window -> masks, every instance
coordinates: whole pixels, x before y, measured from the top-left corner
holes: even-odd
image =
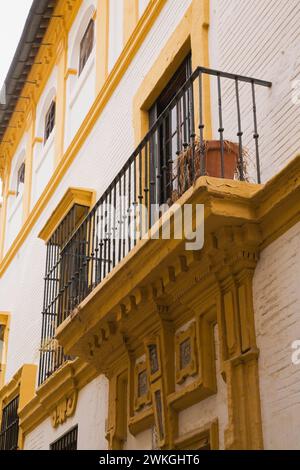
[[[45,144],[51,134],[55,124],[55,118],[56,106],[55,101],[52,101],[52,102],[46,115],[45,120],[45,127],[44,138],[44,142]]]
[[[44,302],[40,354],[39,384],[42,383],[69,358],[65,356],[62,348],[60,347],[55,339],[55,329],[69,315],[81,294],[84,289],[87,277],[87,270],[85,261],[87,256],[87,243],[85,234],[80,231],[77,238],[71,240],[72,235],[88,212],[88,207],[78,204],[74,204],[72,208],[59,225],[47,243],[46,268],[44,290]]]
[[[64,451],[77,450],[77,448],[78,426],[76,426],[73,428],[56,441],[50,445],[50,450],[57,451]]]
[[[6,361],[7,347],[8,340],[9,326],[9,314],[6,312],[0,312],[0,390],[3,385],[5,376]]]
[[[79,71],[79,75],[80,75],[92,51],[94,43],[94,20],[90,20],[90,21],[82,39],[80,45]]]
[[[0,324],[0,369],[3,362],[4,348],[4,343],[5,329],[5,325],[1,324]]]
[[[7,405],[3,408],[2,415],[0,437],[0,450],[18,450],[19,425],[18,409],[19,403],[19,395]]]
[[[166,203],[176,188],[176,182],[173,175],[174,171],[174,163],[178,154],[182,151],[189,142],[191,135],[191,108],[193,88],[189,88],[175,104],[171,104],[173,99],[191,75],[191,54],[183,62],[167,85],[150,110],[149,117],[150,127],[152,127],[157,120],[170,105],[170,108],[165,114],[151,143],[150,149],[151,157],[151,202],[161,204]]]
[[[25,181],[25,162],[23,162],[20,166],[18,170],[17,177],[17,183],[16,194],[18,195],[20,191],[21,185],[23,185]]]

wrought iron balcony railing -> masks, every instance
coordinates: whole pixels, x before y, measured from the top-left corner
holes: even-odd
[[[136,149],[109,185],[94,207],[77,228],[71,216],[57,230],[47,245],[47,259],[39,382],[41,383],[63,363],[65,356],[53,339],[55,329],[131,250],[142,236],[152,225],[157,213],[151,208],[163,204],[172,205],[195,181],[198,177],[203,175],[261,182],[257,104],[257,89],[271,86],[270,82],[198,67],[173,98]],[[212,106],[212,128],[216,124],[218,139],[209,139],[204,118],[204,81],[208,75],[216,82],[215,95],[211,83],[210,88],[213,104],[215,96],[216,106]],[[229,123],[226,135],[224,123],[227,119]],[[233,97],[228,93],[233,90]]]

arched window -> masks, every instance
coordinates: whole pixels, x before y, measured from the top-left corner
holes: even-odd
[[[22,162],[18,169],[17,174],[17,180],[16,191],[16,195],[17,195],[21,192],[21,188],[22,188],[25,181],[25,162]]]
[[[46,142],[50,136],[55,125],[55,119],[56,105],[54,99],[51,103],[49,108],[46,114],[45,119],[44,139],[44,143],[46,143]]]
[[[80,75],[93,49],[94,43],[94,21],[95,20],[91,19],[80,43],[79,62],[79,75]]]

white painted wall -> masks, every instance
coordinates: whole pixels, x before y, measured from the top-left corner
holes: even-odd
[[[104,376],[100,376],[91,382],[83,389],[79,392],[77,405],[75,414],[62,425],[55,429],[52,426],[50,418],[44,421],[29,434],[25,437],[24,450],[49,450],[49,445],[58,439],[74,426],[78,425],[78,450],[107,450],[107,442],[105,438],[105,422],[107,417],[108,383]]]
[[[23,213],[23,198],[24,184],[20,184],[19,186],[17,195],[10,195],[8,199],[7,212],[7,220],[5,238],[4,253],[6,253],[15,239],[22,225]],[[26,132],[20,143],[12,160],[9,186],[9,190],[13,192],[17,192],[17,185],[18,171],[21,165],[25,161],[26,151],[26,147],[28,138],[28,134]]]
[[[43,298],[43,280],[45,269],[46,248],[43,241],[38,239],[38,234],[60,201],[67,189],[72,186],[95,189],[99,198],[110,182],[133,151],[135,146],[132,126],[133,116],[133,98],[144,78],[190,4],[192,0],[170,0],[162,10],[156,22],[146,38],[137,55],[124,75],[121,82],[94,127],[80,151],[55,192],[53,196],[16,256],[0,280],[0,310],[11,312],[12,316],[8,354],[6,381],[9,381],[15,372],[25,363],[38,363],[38,353],[40,340]],[[18,286],[18,295],[12,295]]]
[[[54,169],[55,153],[55,143],[56,125],[55,125],[51,134],[45,143],[44,141],[45,131],[45,121],[46,115],[51,105],[52,101],[56,99],[57,81],[57,68],[55,67],[47,83],[37,106],[35,137],[42,139],[42,142],[37,142],[34,147],[33,154],[32,181],[32,187],[31,208],[33,208],[46,186],[50,179]]]
[[[108,68],[109,72],[110,72],[118,58],[123,49],[124,35],[124,4],[123,0],[109,0],[109,49]]]
[[[296,0],[285,2],[278,0],[211,0],[210,43],[210,66],[228,72],[241,74],[273,82],[272,90],[260,90],[257,94],[258,115],[262,176],[264,182],[281,169],[299,152],[300,118],[299,106],[292,103],[292,83],[300,78],[300,57],[299,52],[300,30],[300,2]],[[226,137],[237,142],[236,109],[234,99],[234,84],[224,83],[224,94],[223,103],[225,107],[224,124]],[[250,172],[252,177],[253,171],[254,149],[252,136],[253,126],[251,119],[251,97],[245,86],[242,95],[243,126],[245,131],[244,146],[250,151]],[[215,101],[214,112],[214,135],[217,136],[217,106]],[[214,81],[213,94],[216,99],[216,86]]]
[[[183,436],[187,433],[199,428],[205,427],[208,424],[215,419],[218,419],[219,429],[219,445],[220,449],[224,449],[224,432],[228,422],[227,405],[227,392],[226,385],[221,376],[220,371],[219,343],[218,329],[216,325],[215,330],[216,372],[217,382],[217,394],[214,395],[180,412],[178,426],[179,432],[179,436]]]
[[[96,41],[96,26],[95,31],[94,47],[80,75],[69,75],[67,83],[66,113],[65,148],[67,148],[80,126],[91,106],[94,100],[96,91],[96,49],[95,45]],[[97,0],[85,0],[82,4],[72,27],[69,33],[68,42],[68,68],[79,71],[80,44],[88,25],[95,12],[97,4]]]
[[[255,274],[253,285],[257,339],[260,352],[259,366],[264,445],[266,449],[300,449],[299,433],[300,425],[300,365],[294,365],[291,358],[293,351],[291,345],[296,340],[300,340],[300,293],[299,289],[300,269],[300,222],[262,252]]]
[[[43,292],[43,280],[46,250],[43,242],[36,237],[69,186],[89,187],[96,190],[99,197],[134,149],[134,141],[132,123],[132,100],[142,81],[190,4],[192,0],[169,0],[163,9],[140,49],[76,158],[24,244],[2,278],[0,284],[0,309],[12,312],[6,380],[8,381],[23,363],[38,363],[38,351],[40,339]],[[224,70],[246,74],[273,81],[273,90],[264,92],[265,96],[261,97],[258,120],[263,123],[261,134],[264,138],[261,151],[263,178],[267,179],[281,168],[299,149],[300,121],[299,108],[291,104],[291,83],[299,75],[300,63],[296,47],[299,36],[299,13],[300,3],[296,0],[291,0],[282,6],[281,0],[254,0],[250,3],[245,0],[211,0],[211,20],[210,39],[211,65]],[[259,262],[254,281],[255,311],[259,346],[261,351],[260,366],[265,448],[299,448],[298,433],[300,416],[299,401],[299,367],[291,365],[291,342],[298,338],[299,324],[299,248],[300,226],[298,225],[264,251]],[[223,406],[225,389],[220,378],[218,395],[180,414],[180,421],[183,429],[202,424],[208,417],[218,415],[221,423],[221,440],[226,420]],[[26,442],[26,447],[46,448],[58,435],[53,436],[48,420],[34,432],[31,441]],[[83,415],[92,416],[97,408],[88,405],[88,398],[82,406],[81,422],[87,422]],[[96,391],[88,386],[81,393],[91,398]],[[61,429],[62,433],[76,423],[75,419]],[[79,122],[67,132],[69,141]],[[149,443],[150,435],[146,433],[141,439]],[[232,98],[228,95],[224,103],[230,106]],[[76,37],[79,26],[79,22],[72,33]],[[72,124],[72,116],[68,110],[67,118]],[[251,124],[245,122],[245,128],[251,131]],[[134,446],[140,445],[132,440],[127,445]],[[87,440],[79,444],[84,448]],[[12,295],[18,288],[18,295]],[[229,129],[233,127],[231,118]]]
[[[145,10],[149,2],[149,0],[139,0],[139,17],[141,17]]]

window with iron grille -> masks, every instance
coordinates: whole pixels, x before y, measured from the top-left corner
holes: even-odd
[[[94,20],[91,19],[85,32],[80,44],[79,70],[79,75],[80,75],[93,49],[94,43]]]
[[[18,170],[17,179],[17,186],[16,191],[17,195],[19,194],[20,190],[20,185],[25,183],[25,162],[23,162],[20,166]]]
[[[191,62],[191,55],[188,56],[179,67],[150,110],[149,115],[150,128],[161,115],[164,115],[158,130],[154,135],[154,138],[150,145],[150,163],[151,181],[150,194],[151,202],[161,204],[168,202],[172,195],[172,192],[176,191],[178,183],[174,177],[176,170],[173,165],[179,153],[188,146],[192,132],[191,125],[193,110],[193,86],[189,87],[179,100],[174,101],[174,98],[191,74],[192,67]],[[171,105],[172,108],[165,114],[165,110]],[[159,184],[153,183],[158,180]],[[172,100],[175,104],[172,106]]]
[[[87,251],[86,235],[81,231],[77,237],[72,237],[76,229],[88,212],[88,207],[75,204],[60,224],[51,237],[47,244],[45,277],[42,328],[40,352],[39,379],[39,384],[43,383],[51,374],[61,366],[68,357],[64,355],[63,349],[58,344],[54,337],[56,328],[70,313],[76,304],[79,296],[79,289],[84,285],[86,272],[84,268]],[[76,277],[76,283],[71,280]]]
[[[3,408],[2,415],[1,423],[0,442],[0,450],[18,450],[19,422],[18,412],[19,400],[19,395],[7,405]]]
[[[46,142],[50,136],[54,127],[55,123],[56,106],[55,101],[52,101],[52,102],[47,112],[45,119],[45,124],[44,141],[46,144]]]
[[[79,426],[76,426],[73,428],[57,440],[51,444],[50,445],[50,450],[57,451],[64,451],[77,450],[78,427]]]

